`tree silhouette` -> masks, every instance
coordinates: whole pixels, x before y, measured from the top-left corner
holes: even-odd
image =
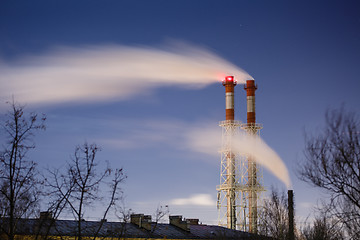
[[[339,110],[328,110],[325,117],[326,123],[325,127],[319,135],[306,138],[306,146],[305,151],[306,161],[300,166],[299,173],[301,179],[313,186],[317,187],[326,191],[330,197],[326,207],[328,212],[341,221],[350,239],[357,239],[360,234],[360,143],[359,139],[360,135],[360,130],[359,121],[354,113],[345,112],[343,108]]]
[[[95,239],[98,235],[103,225],[110,210],[121,197],[121,190],[120,185],[126,178],[122,169],[113,169],[107,164],[103,170],[99,169],[100,162],[95,158],[99,149],[94,143],[90,145],[86,143],[81,146],[77,146],[70,162],[68,162],[66,170],[62,172],[56,169],[50,171],[51,177],[46,181],[52,190],[52,195],[55,199],[50,206],[62,206],[56,210],[68,209],[74,217],[77,222],[77,226],[73,233],[77,240],[81,240],[83,236],[83,222],[86,210],[94,204],[102,203],[103,209],[103,214],[101,224],[97,225],[95,229],[86,229],[87,232],[91,231],[91,236]],[[99,189],[108,187],[109,193],[105,194]]]
[[[288,211],[287,206],[288,202],[285,193],[280,193],[276,190],[272,188],[269,198],[265,199],[263,206],[259,211],[259,223],[258,232],[260,235],[269,236],[281,240],[286,240],[288,236]]]
[[[333,218],[326,213],[327,212],[323,212],[319,214],[321,215],[316,216],[313,222],[311,223],[306,223],[304,227],[301,229],[301,233],[304,239],[309,240],[341,240],[345,238],[343,231],[341,230],[341,226],[339,226],[339,224],[338,220]]]
[[[18,219],[29,216],[34,213],[37,204],[39,199],[40,191],[38,187],[39,180],[37,178],[36,163],[27,158],[28,151],[36,147],[33,140],[35,132],[45,129],[45,116],[40,117],[35,113],[31,113],[27,115],[24,112],[24,107],[14,102],[14,100],[9,104],[11,109],[6,115],[5,121],[1,124],[5,141],[2,146],[0,157],[0,200],[1,232],[3,236],[10,240],[14,239],[15,233],[18,226]]]

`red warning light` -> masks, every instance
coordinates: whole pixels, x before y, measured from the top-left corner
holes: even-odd
[[[225,86],[225,85],[230,84],[236,85],[238,83],[236,82],[238,81],[234,80],[234,76],[227,76],[223,79],[225,80],[222,80],[222,84]]]

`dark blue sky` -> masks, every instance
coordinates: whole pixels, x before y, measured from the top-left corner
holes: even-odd
[[[161,47],[171,42],[177,41],[207,49],[248,72],[258,84],[257,99],[257,120],[264,125],[261,136],[281,157],[289,169],[296,197],[298,215],[306,215],[318,197],[313,189],[299,181],[294,173],[297,162],[303,159],[303,131],[314,132],[323,124],[324,114],[327,108],[338,108],[343,104],[351,111],[359,112],[360,66],[360,3],[355,1],[172,1],[0,1],[0,69],[17,66],[18,71],[27,71],[38,64],[36,59],[42,56],[50,56],[58,47],[70,47],[76,53],[76,49],[106,46]],[[220,82],[197,89],[176,86],[157,87],[126,99],[111,98],[99,101],[82,101],[27,103],[28,109],[46,113],[48,117],[48,130],[37,137],[37,148],[33,155],[43,167],[48,164],[54,166],[66,161],[76,145],[84,141],[95,142],[102,146],[101,157],[110,161],[114,167],[124,166],[129,177],[125,186],[126,203],[136,211],[153,212],[158,204],[170,204],[170,211],[174,214],[182,214],[186,217],[199,217],[202,222],[216,223],[216,208],[211,206],[171,206],[171,200],[178,198],[188,198],[197,194],[209,194],[215,202],[216,186],[219,182],[220,159],[194,152],[185,147],[177,132],[185,128],[191,129],[204,122],[215,125],[224,118],[224,90]],[[245,120],[245,94],[241,85],[236,87],[236,115],[238,120]],[[274,186],[285,188],[280,182],[264,169],[264,182],[266,187]],[[0,78],[1,85],[11,84],[12,74],[7,78]],[[7,98],[15,93],[0,91],[2,101]],[[33,83],[40,89],[44,86]],[[69,78],[70,83],[78,80]],[[29,84],[36,80],[29,78]],[[5,112],[2,104],[1,112]]]

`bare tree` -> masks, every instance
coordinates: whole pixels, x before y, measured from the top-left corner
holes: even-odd
[[[83,235],[83,221],[87,210],[95,205],[101,203],[104,208],[101,223],[94,229],[87,229],[88,232],[91,231],[91,236],[95,239],[98,235],[103,225],[110,210],[121,197],[121,190],[120,185],[126,178],[122,169],[118,169],[112,170],[108,164],[103,170],[99,170],[99,161],[95,158],[99,148],[94,144],[90,145],[86,143],[81,146],[76,147],[74,155],[68,164],[65,172],[61,172],[57,170],[50,171],[51,177],[46,180],[47,184],[53,189],[52,193],[55,198],[52,202],[52,206],[55,206],[58,211],[65,207],[69,210],[77,222],[77,227],[73,234],[77,239],[81,240]],[[104,195],[100,188],[103,189],[108,186],[109,193]]]
[[[302,227],[301,232],[302,235],[304,239],[309,240],[340,240],[344,239],[344,235],[340,225],[338,219],[333,218],[330,216],[325,212],[321,212],[319,216],[316,216],[314,221],[311,223],[306,223],[304,227]]]
[[[115,214],[118,219],[120,222],[120,224],[115,229],[111,229],[110,236],[107,237],[111,237],[114,239],[124,239],[126,234],[127,228],[127,226],[131,219],[131,216],[133,213],[132,209],[127,209],[124,202],[122,198],[122,203],[119,207],[118,203],[115,207]]]
[[[258,234],[272,237],[276,239],[283,240],[287,239],[288,235],[288,219],[287,198],[285,193],[280,193],[276,190],[272,188],[271,194],[269,198],[264,200],[264,206],[260,209],[259,214],[259,227]]]
[[[165,216],[169,216],[170,210],[168,205],[163,206],[159,205],[156,210],[153,216],[154,216],[154,224],[153,224],[151,229],[151,233],[154,233],[157,227],[158,223],[160,223],[163,219]]]
[[[14,100],[10,103],[11,109],[7,114],[5,121],[1,125],[4,132],[5,143],[3,143],[0,155],[0,201],[1,231],[9,240],[13,240],[16,232],[18,219],[29,216],[34,213],[38,201],[39,191],[38,185],[39,181],[36,176],[36,163],[27,158],[28,151],[35,148],[33,138],[36,131],[45,129],[45,116],[40,117],[35,113],[31,113],[27,115],[24,112],[24,107],[14,102]]]
[[[340,219],[350,239],[356,239],[360,234],[360,140],[360,128],[359,121],[354,113],[346,113],[342,107],[340,110],[327,111],[325,118],[326,122],[324,130],[318,135],[314,137],[306,137],[306,143],[305,154],[306,160],[299,169],[300,178],[311,185],[324,190],[330,196],[327,208],[334,217]]]

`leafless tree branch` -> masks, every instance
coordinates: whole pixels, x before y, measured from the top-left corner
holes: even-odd
[[[17,226],[18,219],[22,217],[27,217],[34,213],[37,204],[40,191],[38,187],[40,181],[37,177],[36,163],[27,159],[26,157],[29,150],[35,148],[33,138],[35,133],[39,130],[45,130],[45,115],[39,118],[37,114],[31,112],[28,116],[24,114],[24,106],[18,105],[14,99],[9,103],[11,110],[7,113],[5,122],[0,124],[4,132],[5,140],[0,153],[0,208],[2,221],[1,228],[1,232],[6,235],[8,239],[13,240]]]
[[[315,187],[325,190],[330,196],[329,207],[333,216],[341,220],[345,228],[350,239],[356,239],[360,234],[360,140],[360,128],[359,121],[355,114],[346,112],[342,108],[338,110],[327,111],[325,118],[326,120],[326,125],[322,132],[316,136],[307,136],[305,152],[306,161],[299,167],[299,178]]]

